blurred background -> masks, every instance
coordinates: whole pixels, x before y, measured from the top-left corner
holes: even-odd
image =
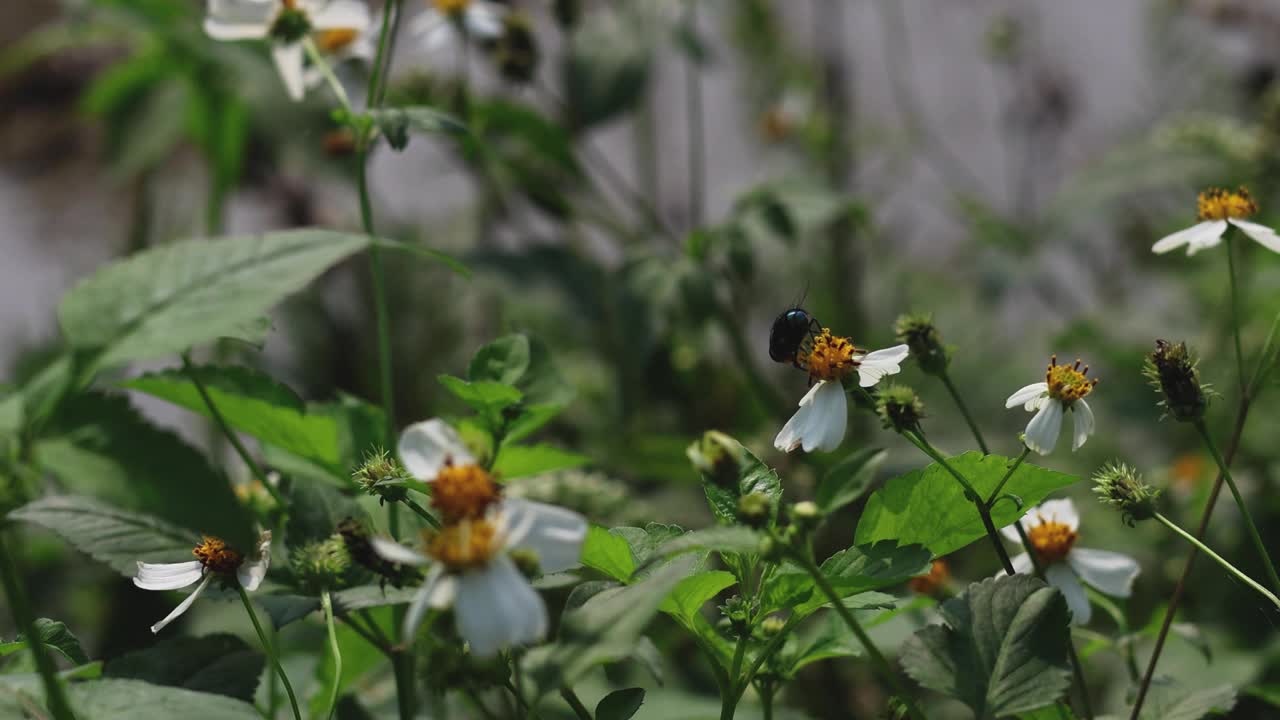
[[[766,342],[773,317],[797,303],[864,348],[890,346],[899,314],[929,311],[954,353],[950,373],[997,454],[1015,455],[1027,415],[1003,407],[1007,394],[1040,378],[1050,355],[1084,359],[1102,381],[1091,398],[1099,431],[1078,454],[1060,450],[1037,463],[1083,476],[1116,457],[1137,465],[1164,492],[1168,515],[1193,528],[1214,476],[1193,430],[1161,419],[1139,366],[1156,339],[1186,340],[1203,355],[1202,372],[1225,396],[1211,408],[1211,426],[1225,443],[1236,406],[1225,253],[1151,255],[1154,240],[1195,221],[1195,193],[1207,185],[1248,185],[1261,206],[1260,223],[1280,223],[1280,2],[1189,1],[763,0],[513,0],[503,37],[470,53],[430,49],[403,27],[396,46],[388,104],[431,104],[467,117],[477,140],[415,137],[401,153],[382,145],[373,159],[371,181],[378,232],[453,254],[474,270],[469,281],[428,262],[395,262],[391,282],[398,424],[461,410],[435,379],[461,370],[476,347],[508,331],[527,332],[544,342],[577,396],[544,434],[593,458],[590,468],[529,482],[523,490],[574,505],[605,525],[668,521],[694,528],[710,522],[684,448],[706,429],[726,430],[781,471],[791,499],[807,498],[824,468],[857,447],[890,447],[884,479],[926,462],[868,415],[853,423],[844,449],[830,456],[784,457],[771,441],[807,387],[803,372],[769,361]],[[310,225],[359,229],[350,139],[335,127],[323,88],[300,104],[289,101],[262,46],[211,41],[200,31],[203,3],[178,0],[41,1],[0,5],[0,378],[18,385],[58,352],[57,302],[76,281],[107,261],[177,239]],[[339,268],[280,309],[265,348],[213,347],[209,356],[263,367],[310,400],[377,396],[377,359],[364,261]],[[1249,687],[1231,718],[1276,717],[1276,621],[1246,589],[1201,563],[1161,668],[1184,684]],[[1154,527],[1126,528],[1080,484],[1070,492],[1083,509],[1080,545],[1129,553],[1143,564],[1134,597],[1121,606],[1131,639],[1118,648],[1078,633],[1099,707],[1121,709],[1130,685],[1130,650],[1142,668],[1186,548]],[[28,546],[39,607],[56,607],[98,657],[151,642],[142,618],[163,615],[164,599],[148,596],[49,539]],[[789,708],[816,718],[871,717],[883,694],[864,667],[827,661],[810,667],[784,698]],[[1274,478],[1278,454],[1272,390],[1256,404],[1234,466],[1268,541],[1280,540]],[[1257,350],[1280,307],[1280,258],[1249,243],[1240,250],[1245,353]],[[975,447],[944,386],[910,366],[901,377],[925,398],[930,439],[951,453]],[[704,666],[670,667],[671,709],[652,693],[648,717],[682,717],[712,685]],[[1221,502],[1209,542],[1247,570],[1256,570],[1232,503]],[[234,461],[193,416],[138,397],[148,415]],[[950,560],[957,587],[997,572],[989,547],[975,545]],[[858,508],[828,524],[822,541],[831,551],[850,543]],[[932,615],[921,610],[876,628],[890,647]],[[339,74],[359,98],[368,69],[348,62]],[[657,628],[664,651],[684,643],[672,627]],[[1098,612],[1092,628],[1114,635],[1115,621]]]

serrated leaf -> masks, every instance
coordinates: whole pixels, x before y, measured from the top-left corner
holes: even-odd
[[[1024,574],[994,578],[970,585],[960,596],[944,603],[940,610],[945,625],[933,625],[919,630],[904,643],[900,659],[909,674],[923,685],[968,704],[978,718],[997,717],[1039,708],[1057,700],[1070,684],[1067,650],[1069,639],[1069,612],[1061,593],[1036,578]]]
[[[245,433],[323,466],[333,472],[345,474],[338,442],[338,423],[333,417],[320,413],[308,414],[305,403],[289,388],[260,371],[238,366],[196,366],[192,370],[204,386],[218,411],[232,429]],[[205,417],[211,417],[209,410],[187,373],[181,370],[167,370],[148,374],[123,382],[121,386],[163,399]]]
[[[468,382],[449,375],[439,375],[438,380],[449,392],[473,409],[484,421],[491,432],[504,425],[503,412],[521,402],[523,394],[514,387],[491,381]]]
[[[149,683],[232,697],[249,702],[253,700],[265,662],[264,656],[241,639],[231,634],[215,634],[199,637],[172,637],[164,639],[150,647],[125,654],[106,663],[103,674],[110,678],[142,680]]]
[[[483,346],[475,353],[468,367],[467,380],[471,382],[493,382],[513,386],[524,377],[529,368],[531,356],[530,342],[527,336],[520,334],[514,334],[501,337]]]
[[[756,552],[763,535],[747,527],[734,526],[702,529],[685,533],[659,544],[647,559],[646,563],[661,559],[667,559],[689,552],[711,552],[747,554]]]
[[[582,549],[580,559],[581,564],[596,570],[614,579],[625,583],[630,579],[636,567],[631,548],[626,539],[603,528],[593,525],[588,530]]]
[[[824,514],[829,514],[857,500],[867,489],[887,456],[887,452],[877,448],[865,448],[853,452],[841,460],[826,472],[815,495],[815,502]]]
[[[124,679],[101,679],[67,684],[67,697],[79,720],[191,720],[261,720],[261,716],[253,705],[243,701],[219,695],[153,684],[138,680]],[[51,717],[44,708],[44,691],[38,677],[33,676],[33,682],[18,684],[11,682],[13,676],[7,676],[0,687],[0,716],[17,717]],[[42,708],[33,715],[32,708]]]
[[[550,445],[538,444],[516,446],[506,445],[501,448],[493,466],[493,471],[502,481],[560,470],[580,467],[589,463],[591,459],[584,455],[565,450]]]
[[[174,562],[190,560],[193,547],[199,542],[199,536],[191,531],[165,523],[152,517],[120,510],[86,498],[71,496],[50,496],[29,504],[10,513],[10,517],[43,527],[57,534],[79,549],[128,577],[136,574],[138,560],[145,559],[151,562]]]
[[[661,611],[671,615],[687,623],[691,623],[694,616],[699,614],[703,605],[725,589],[734,585],[737,581],[731,573],[723,571],[705,571],[687,577],[680,581],[659,607]]]
[[[87,665],[90,661],[77,638],[64,623],[46,618],[36,618],[35,623],[38,642],[56,651],[75,666]],[[20,634],[14,642],[0,643],[0,657],[6,656],[28,647],[27,639]]]
[[[778,475],[758,458],[744,447],[737,445],[740,462],[736,483],[704,475],[703,484],[704,491],[713,514],[721,524],[731,525],[738,523],[737,508],[739,499],[743,496],[758,493],[768,498],[771,504],[770,526],[775,525],[778,511],[782,498],[782,486]]]
[[[613,691],[604,697],[597,705],[595,711],[595,720],[630,720],[644,703],[645,689],[636,687]]]
[[[898,546],[895,542],[887,541],[870,546],[856,546],[838,552],[825,560],[820,566],[824,576],[839,596],[846,599],[873,590],[877,590],[904,582],[928,569],[931,559],[929,551],[917,545]],[[803,617],[828,604],[829,600],[817,587],[811,576],[800,567],[787,563],[779,568],[762,594],[761,603],[764,613],[790,608],[798,617]]]
[[[255,539],[249,515],[235,496],[227,478],[211,466],[206,457],[175,434],[150,424],[130,403],[127,397],[87,391],[68,400],[35,447],[36,456],[42,465],[59,477],[74,492],[100,496],[126,509],[143,512],[198,532],[219,536],[237,548],[252,549]]]
[[[1228,685],[1199,689],[1188,687],[1182,683],[1164,683],[1157,681],[1151,687],[1138,720],[1200,720],[1207,717],[1215,717],[1230,712],[1235,705],[1237,698],[1235,689]],[[1097,720],[1114,720],[1117,716],[1108,716]],[[1131,713],[1126,711],[1122,717],[1127,718]]]
[[[191,240],[159,246],[105,266],[70,290],[64,297],[58,311],[59,323],[71,347],[98,353],[99,366],[111,366],[137,360],[162,357],[187,350],[197,344],[233,334],[334,265],[368,246],[370,237],[317,229],[302,229],[206,240]]]
[[[985,529],[972,501],[965,498],[963,489],[949,472],[936,463],[893,479],[871,496],[858,523],[854,541],[859,545],[889,539],[905,544],[918,544],[927,547],[937,556],[947,555],[985,536]],[[1052,492],[1077,482],[1079,478],[1023,462],[1003,490],[1022,499],[1022,508],[1007,500],[996,503],[991,512],[997,527],[1013,524],[1027,509],[1039,503]],[[972,451],[948,459],[949,463],[968,480],[979,494],[985,495],[993,491],[1014,461],[1005,457]]]

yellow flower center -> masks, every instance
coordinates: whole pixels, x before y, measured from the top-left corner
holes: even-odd
[[[1045,381],[1048,386],[1048,393],[1051,398],[1061,401],[1064,405],[1068,406],[1090,394],[1099,380],[1086,378],[1089,366],[1081,366],[1081,362],[1078,358],[1073,365],[1057,365],[1054,354],[1046,371]]]
[[[1222,188],[1211,188],[1199,194],[1197,202],[1198,209],[1197,217],[1200,221],[1248,218],[1257,212],[1258,208],[1247,189],[1242,186],[1237,191],[1232,192]]]
[[[327,53],[334,53],[339,52],[351,45],[359,36],[358,30],[351,28],[335,28],[321,31],[316,34],[316,44],[321,51]]]
[[[446,524],[452,524],[465,520],[482,518],[490,506],[499,500],[500,496],[499,488],[487,472],[474,463],[464,465],[446,465],[439,473],[432,484],[432,504],[441,514]]]
[[[436,531],[425,531],[424,540],[428,555],[452,571],[458,572],[485,566],[497,552],[501,550],[502,544],[498,540],[496,526],[486,519],[476,519],[447,525]]]
[[[222,539],[210,536],[204,536],[201,544],[193,548],[193,554],[209,571],[224,575],[234,573],[242,563],[243,559],[239,553],[228,547]]]
[[[1040,515],[1041,524],[1028,530],[1028,538],[1042,564],[1051,564],[1063,560],[1070,551],[1079,536],[1067,524],[1049,520]]]
[[[821,333],[815,337],[807,352],[802,349],[797,355],[797,361],[808,373],[812,381],[838,381],[850,374],[857,366],[854,356],[860,352],[847,338],[832,335],[829,329],[823,328]]]
[[[462,13],[469,5],[472,0],[430,0],[435,8],[440,12],[447,15],[457,15]]]
[[[910,589],[918,594],[927,595],[933,595],[944,589],[950,578],[949,566],[943,558],[934,560],[928,573],[912,578],[909,582]]]

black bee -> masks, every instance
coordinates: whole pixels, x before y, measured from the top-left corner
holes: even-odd
[[[815,334],[821,331],[821,324],[802,307],[793,307],[781,313],[774,321],[771,328],[769,340],[769,355],[776,362],[797,364],[796,356],[803,344]]]

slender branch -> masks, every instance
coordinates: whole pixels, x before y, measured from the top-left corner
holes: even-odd
[[[321,602],[327,628],[330,649],[334,658],[333,683],[328,701],[328,711],[324,714],[325,718],[332,718],[335,711],[342,678],[342,661],[341,650],[337,639],[334,618],[332,599],[329,591],[325,588],[321,595]]]
[[[729,687],[722,699],[721,720],[733,720],[741,695],[740,688],[744,690],[748,683],[740,681],[740,676],[750,634],[744,633],[738,638],[730,668],[729,677]]]
[[[335,97],[346,111],[351,112],[352,108],[350,100],[345,89],[334,73],[331,67],[321,54],[312,39],[308,36],[302,40],[303,47],[306,54],[328,85]]]
[[[565,686],[560,689],[560,694],[573,711],[580,720],[593,720],[592,714],[577,695],[571,687]]]
[[[1162,514],[1157,512],[1154,516],[1160,522],[1193,545],[1198,551],[1202,552],[1219,564],[1231,574],[1265,597],[1280,609],[1280,598],[1245,573],[1234,566],[1215,552],[1200,540],[1186,531]]]
[[[33,614],[13,559],[4,538],[4,531],[0,529],[0,576],[15,623],[22,630],[26,643],[32,654],[45,689],[46,699],[50,713],[57,720],[74,720],[75,716],[69,703],[59,677],[57,667],[44,644],[40,641]]]
[[[970,429],[975,439],[984,455],[989,455],[990,451],[975,420],[971,414],[947,372],[944,371],[938,376],[950,394]]]
[[[1212,438],[1202,419],[1194,423],[1201,435],[1207,447],[1218,466],[1221,476],[1227,484],[1240,511],[1251,539],[1264,565],[1270,582],[1273,589],[1280,591],[1280,580],[1259,531],[1235,482],[1229,469]]]
[[[442,525],[437,518],[411,498],[407,496],[401,501],[412,510],[430,526],[435,529],[439,529]]]
[[[1005,485],[1011,478],[1014,473],[1025,460],[1032,450],[1024,445],[1023,450],[1010,467],[994,489],[985,501],[985,505],[989,508],[993,507]]]
[[[274,648],[258,619],[247,593],[243,587],[236,583],[236,588],[265,652],[275,671],[284,686],[289,699],[295,720],[301,720],[302,717],[293,688]]]

